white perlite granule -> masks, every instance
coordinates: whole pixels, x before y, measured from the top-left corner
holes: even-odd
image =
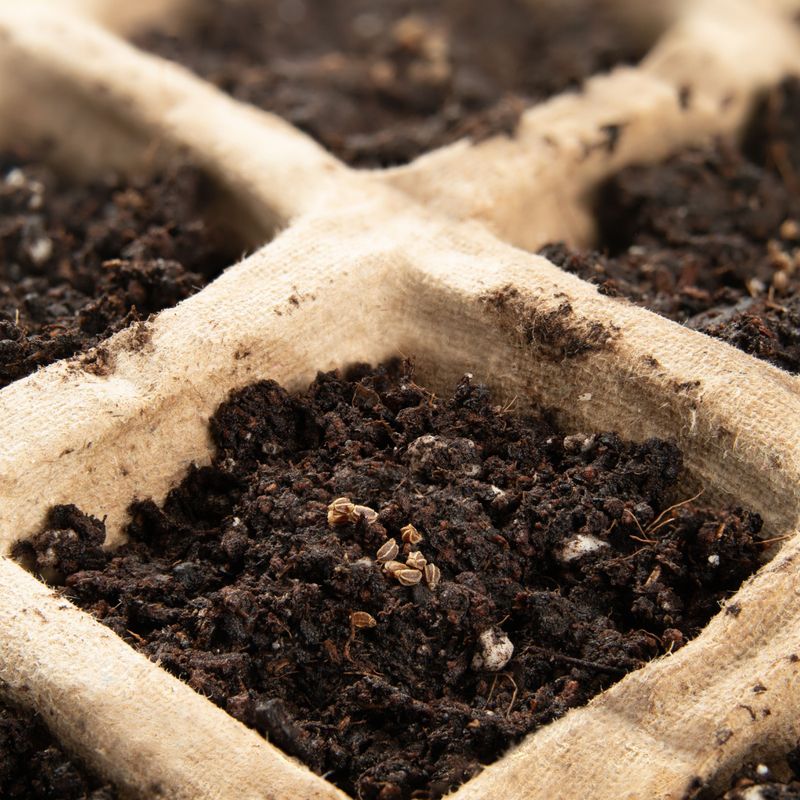
[[[505,633],[494,627],[481,633],[478,638],[480,650],[473,656],[472,665],[473,670],[483,670],[494,672],[501,670],[511,658],[514,650],[514,646]]]
[[[577,534],[566,542],[559,552],[558,557],[562,563],[567,563],[580,558],[585,555],[596,551],[599,549],[609,547],[608,543],[590,534]]]

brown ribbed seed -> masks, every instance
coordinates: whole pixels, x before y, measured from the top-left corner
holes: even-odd
[[[355,505],[353,508],[355,515],[363,517],[368,524],[374,523],[378,518],[378,513],[373,509],[369,507],[361,505]]]
[[[406,563],[409,567],[422,571],[426,565],[427,561],[420,551],[413,551],[407,557]]]
[[[391,573],[395,573],[401,570],[408,569],[407,565],[402,562],[394,560],[391,560],[383,564],[384,571]]]
[[[328,508],[327,516],[329,525],[334,526],[342,526],[357,521],[358,515],[355,510],[356,506],[346,497],[340,497],[331,502]]]
[[[425,580],[429,588],[432,590],[437,586],[441,578],[441,571],[434,563],[429,563],[424,566],[424,574]]]
[[[405,586],[412,586],[418,584],[422,578],[422,574],[419,570],[406,568],[393,573],[399,582],[400,583]]]
[[[387,562],[395,559],[399,552],[399,548],[397,543],[394,538],[392,538],[383,543],[377,552],[376,559],[380,562]]]
[[[423,537],[421,533],[410,523],[402,528],[400,532],[402,540],[405,543],[415,545],[422,541]]]
[[[356,611],[351,613],[350,618],[351,618],[351,622],[354,628],[368,628],[375,627],[377,623],[374,617],[366,611]]]

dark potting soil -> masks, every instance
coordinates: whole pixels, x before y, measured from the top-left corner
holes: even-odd
[[[422,153],[467,136],[478,139],[497,133],[512,133],[522,109],[548,96],[579,85],[585,78],[623,62],[634,62],[644,54],[644,45],[619,23],[607,3],[590,0],[533,3],[522,0],[497,0],[489,4],[476,0],[227,0],[218,2],[203,1],[194,25],[180,37],[151,32],[139,38],[136,44],[182,63],[237,98],[275,112],[319,140],[331,151],[353,165],[376,166],[403,163]]]
[[[773,780],[750,782],[751,779],[743,779],[740,784],[722,796],[719,800],[800,800],[800,781],[794,780],[786,783]]]
[[[216,231],[200,216],[205,190],[200,174],[182,165],[145,183],[112,177],[88,186],[64,186],[49,168],[8,153],[0,159],[0,388],[54,361],[85,351],[133,322],[175,304],[200,289],[235,258],[220,231]]]
[[[760,763],[752,763],[742,767],[732,779],[730,783],[730,789],[723,794],[717,796],[716,800],[800,800],[800,748],[794,750],[787,755],[784,767],[789,772],[789,776],[780,780],[767,765]]]
[[[681,471],[681,454],[673,444],[655,439],[636,445],[612,433],[564,435],[540,412],[521,417],[493,404],[486,389],[465,377],[446,400],[416,385],[404,365],[321,374],[304,394],[291,395],[269,380],[238,391],[220,407],[210,425],[217,452],[210,467],[195,468],[159,509],[151,500],[134,504],[129,543],[110,553],[103,552],[104,525],[73,506],[54,507],[45,530],[17,549],[17,557],[64,586],[64,594],[190,686],[348,792],[364,799],[437,798],[497,758],[523,735],[591,698],[623,675],[678,647],[699,631],[759,562],[759,516],[738,509],[709,510],[694,502],[672,503],[670,495]],[[398,569],[416,552],[428,561],[423,570]],[[341,503],[331,511],[328,505],[342,496],[368,509]],[[382,568],[377,551],[396,562]]]
[[[604,294],[625,297],[689,327],[721,339],[753,355],[795,373],[800,372],[800,80],[788,80],[760,102],[742,147],[721,143],[707,149],[689,150],[656,166],[636,166],[623,170],[602,190],[598,202],[602,252],[572,252],[562,245],[550,245],[541,252],[559,266],[597,284]]]
[[[14,706],[0,702],[0,796],[6,800],[115,800],[117,794],[112,787],[95,778],[79,763],[65,753],[37,716]]]

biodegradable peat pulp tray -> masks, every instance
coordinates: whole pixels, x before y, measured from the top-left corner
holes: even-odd
[[[698,786],[721,786],[743,758],[787,751],[800,737],[800,579],[797,574],[800,455],[800,380],[703,335],[611,297],[528,252],[558,238],[579,246],[593,241],[592,191],[605,178],[631,162],[654,162],[689,144],[740,130],[759,92],[800,69],[800,31],[794,20],[798,3],[714,0],[676,5],[661,37],[643,64],[591,79],[581,93],[557,97],[525,113],[513,137],[497,136],[474,146],[463,140],[396,169],[369,172],[350,170],[281,119],[232,100],[177,66],[138,51],[96,25],[178,24],[179,4],[142,4],[139,14],[116,18],[114,3],[93,1],[64,8],[53,4],[0,4],[0,137],[3,145],[47,146],[51,158],[80,178],[111,169],[152,170],[177,151],[204,170],[219,190],[219,211],[256,245],[272,240],[189,300],[108,341],[103,369],[83,370],[79,361],[57,363],[0,391],[0,539],[4,552],[38,528],[52,504],[73,502],[106,521],[111,543],[120,543],[129,503],[136,497],[162,498],[192,463],[210,459],[207,420],[232,389],[265,377],[298,389],[320,369],[414,353],[420,381],[440,390],[468,370],[491,385],[497,398],[549,406],[567,431],[612,429],[629,438],[672,437],[683,451],[691,482],[717,498],[732,498],[763,515],[767,537],[788,537],[780,550],[692,643],[630,675],[590,703],[539,731],[452,795],[460,800],[503,796],[509,800],[571,796],[680,798]],[[0,560],[0,682],[14,702],[36,709],[66,745],[130,796],[184,798],[342,798],[337,790],[143,657],[9,560]]]

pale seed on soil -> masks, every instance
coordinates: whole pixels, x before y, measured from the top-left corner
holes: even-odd
[[[406,568],[393,573],[401,584],[405,586],[412,586],[418,584],[422,578],[422,574],[419,570]]]
[[[800,224],[796,221],[792,219],[787,219],[781,224],[780,231],[781,237],[785,240],[795,240],[800,239]]]
[[[354,505],[354,513],[358,516],[363,517],[368,524],[374,523],[378,518],[378,513],[373,509],[369,507],[361,505]]]
[[[375,627],[377,623],[374,617],[366,611],[356,611],[351,613],[351,622],[354,628],[368,628]]]
[[[429,563],[424,566],[424,575],[426,583],[431,590],[435,589],[441,578],[441,571],[434,563]]]
[[[410,523],[402,528],[400,532],[402,540],[405,543],[414,545],[422,541],[423,537],[421,533]]]
[[[379,562],[385,562],[392,561],[399,554],[399,548],[394,538],[392,538],[383,543],[377,552],[376,557]]]
[[[327,516],[329,525],[334,526],[342,526],[357,521],[358,517],[355,510],[356,506],[346,497],[341,497],[332,501],[328,507],[328,511]]]
[[[341,497],[334,500],[328,507],[328,521],[331,526],[341,526],[358,522],[359,518],[364,518],[368,524],[374,523],[378,518],[378,513],[373,509],[366,506],[353,504],[349,498],[345,497]]]

